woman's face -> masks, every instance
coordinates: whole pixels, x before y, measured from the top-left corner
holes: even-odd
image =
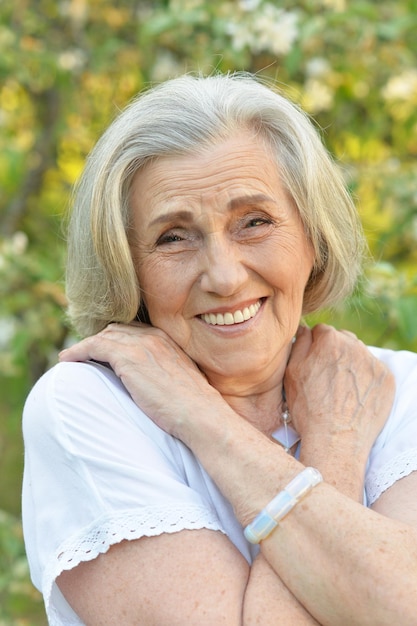
[[[300,321],[304,290],[313,265],[313,251],[304,231],[297,209],[284,188],[274,161],[264,142],[243,131],[238,136],[190,156],[163,158],[149,164],[135,175],[131,193],[131,205],[135,238],[132,249],[139,281],[152,324],[162,329],[194,360],[215,387],[232,380],[237,387],[256,389],[283,375],[292,340]]]

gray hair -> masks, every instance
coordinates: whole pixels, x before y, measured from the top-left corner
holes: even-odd
[[[308,313],[336,304],[350,294],[358,278],[365,246],[359,218],[340,171],[326,150],[317,131],[306,114],[286,98],[251,75],[245,74],[220,74],[207,77],[186,75],[166,82],[145,92],[133,101],[112,123],[91,152],[75,192],[73,209],[68,231],[67,294],[70,317],[76,329],[85,336],[99,331],[112,321],[128,323],[137,317],[141,307],[141,295],[129,244],[129,228],[130,220],[129,193],[133,175],[148,162],[159,157],[190,154],[205,145],[216,144],[242,130],[251,130],[269,143],[275,156],[281,180],[294,200],[315,253],[314,267],[305,290],[303,312]]]

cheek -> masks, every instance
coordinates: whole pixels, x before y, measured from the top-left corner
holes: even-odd
[[[165,300],[164,296],[167,286],[163,280],[164,274],[158,270],[158,267],[153,263],[145,261],[140,264],[140,267],[137,272],[138,279],[141,291],[141,295],[152,320],[163,307]]]
[[[146,306],[152,324],[166,330],[165,325],[182,307],[185,297],[185,287],[181,279],[182,275],[181,272],[173,271],[171,265],[152,260],[147,260],[142,263],[138,273],[138,278],[142,296]]]
[[[277,244],[273,242],[271,246],[258,250],[254,262],[260,272],[268,282],[284,289],[290,289],[294,292],[303,292],[313,267],[313,259],[314,257],[312,249],[308,243],[299,239],[296,240],[289,238],[287,240],[281,239]]]
[[[281,295],[275,304],[280,307],[281,313],[288,307],[288,313],[291,317],[294,315],[300,315],[303,307],[305,289],[312,269],[312,264],[302,261],[295,256],[290,260],[286,260],[285,264],[281,264],[277,263],[269,272],[267,280],[272,284]]]
[[[309,241],[302,236],[301,235],[289,259],[289,274],[291,278],[295,289],[304,291],[314,265],[314,253],[313,248]]]

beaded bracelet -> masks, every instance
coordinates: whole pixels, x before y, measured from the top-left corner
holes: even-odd
[[[311,467],[307,467],[302,471],[268,504],[244,530],[244,535],[249,542],[256,544],[267,537],[278,524],[295,506],[304,497],[318,484],[324,480],[319,471]]]

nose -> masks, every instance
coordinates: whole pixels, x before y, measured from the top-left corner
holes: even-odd
[[[241,248],[238,244],[227,239],[225,235],[217,233],[213,233],[208,236],[205,243],[203,254],[202,270],[200,280],[200,286],[203,291],[209,292],[224,297],[230,296],[238,292],[248,278],[248,271],[245,265]]]

